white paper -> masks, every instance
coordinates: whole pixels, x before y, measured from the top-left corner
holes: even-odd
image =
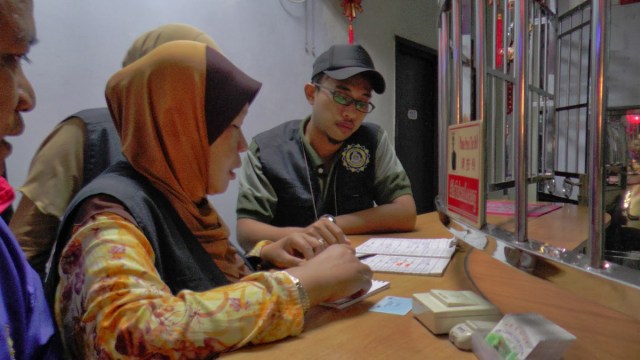
[[[356,253],[361,254],[373,254],[396,255],[401,255],[419,257],[429,257],[450,258],[455,250],[455,238],[449,239],[444,238],[434,239],[388,238],[372,238],[356,248]]]
[[[369,266],[373,271],[399,273],[403,273],[427,275],[442,275],[449,262],[450,258],[422,257],[399,256],[387,255],[378,255],[362,260],[362,262]]]
[[[339,309],[343,309],[351,305],[361,301],[366,298],[375,294],[389,287],[390,283],[386,281],[372,279],[372,285],[368,292],[356,298],[345,298],[331,302],[327,303],[321,303],[322,306],[330,307]]]

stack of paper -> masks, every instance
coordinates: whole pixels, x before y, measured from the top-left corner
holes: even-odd
[[[356,254],[376,254],[376,256],[370,257],[362,260],[362,262],[370,266],[373,271],[399,273],[406,273],[437,276],[441,276],[455,251],[455,238],[451,239],[419,239],[397,238],[372,238],[356,248]]]
[[[372,285],[368,292],[360,296],[344,298],[333,302],[329,302],[321,303],[323,306],[335,308],[339,309],[343,309],[353,304],[361,301],[366,298],[375,294],[385,289],[389,288],[390,284],[388,281],[376,280],[372,280]]]

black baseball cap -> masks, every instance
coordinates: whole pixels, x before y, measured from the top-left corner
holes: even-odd
[[[382,76],[375,68],[372,59],[365,49],[360,45],[338,44],[331,47],[316,58],[313,65],[313,69],[312,78],[318,74],[323,73],[337,80],[343,80],[361,73],[366,72],[371,82],[374,91],[381,95],[385,89],[385,82]]]

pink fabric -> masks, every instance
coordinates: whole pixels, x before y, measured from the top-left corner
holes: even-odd
[[[0,177],[0,213],[7,209],[12,203],[15,198],[15,193],[12,187],[9,183],[4,177]]]

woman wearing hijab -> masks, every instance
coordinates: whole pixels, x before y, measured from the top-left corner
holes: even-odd
[[[23,195],[11,221],[10,226],[33,268],[44,278],[47,261],[50,255],[58,226],[66,208],[77,192],[110,165],[122,159],[119,140],[107,107],[82,110],[63,120],[45,139],[32,160],[27,178],[20,190]],[[160,26],[141,35],[132,44],[122,62],[123,68],[158,46],[171,41],[180,40],[190,40],[200,42],[218,50],[216,42],[202,31],[187,24],[173,23]]]
[[[285,271],[252,272],[229,242],[227,228],[207,199],[206,195],[224,192],[240,163],[240,153],[248,148],[241,128],[250,105],[261,85],[238,69],[217,51],[205,45],[187,41],[176,41],[161,46],[115,74],[107,84],[106,97],[127,160],[114,165],[81,191],[73,201],[63,221],[53,260],[58,269],[46,282],[55,290],[55,313],[67,351],[74,358],[204,358],[251,343],[264,343],[299,334],[303,329],[304,313],[310,306],[344,297],[370,288],[372,271],[356,259],[352,248],[344,244],[318,246],[317,241],[304,234],[296,234],[275,242],[262,242],[248,255],[259,255],[263,262],[289,268]]]

